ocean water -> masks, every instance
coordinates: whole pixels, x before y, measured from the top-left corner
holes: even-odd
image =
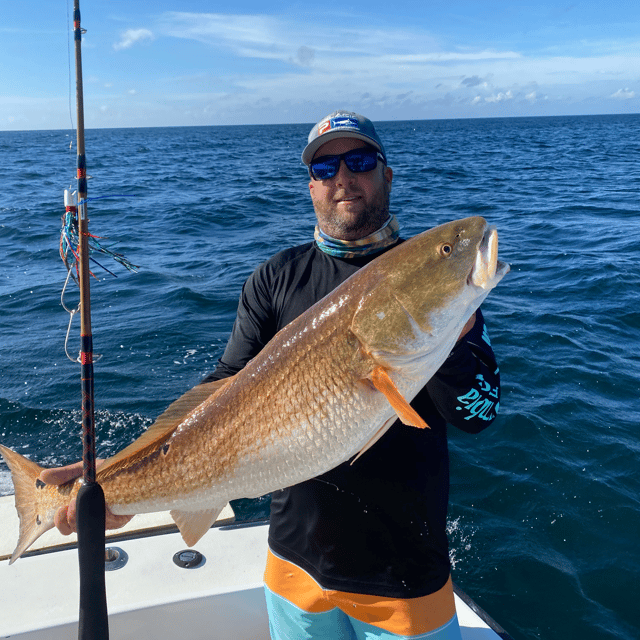
[[[449,524],[455,580],[517,639],[639,639],[640,513],[640,115],[607,116],[392,122],[378,124],[394,174],[392,205],[406,237],[450,219],[482,214],[500,230],[500,255],[513,269],[483,305],[503,377],[502,411],[493,426],[476,437],[451,429],[452,488]],[[96,354],[95,379],[98,454],[106,457],[131,441],[174,399],[199,381],[220,356],[232,324],[240,288],[253,267],[279,249],[311,239],[314,223],[305,170],[299,158],[310,125],[89,130],[86,137],[91,232],[141,267],[133,274],[106,258],[98,258],[117,278],[95,266],[92,287],[92,324]],[[64,354],[69,317],[59,302],[66,272],[58,254],[63,189],[74,184],[75,150],[72,131],[0,132],[0,442],[40,462],[55,466],[80,458],[80,368]],[[79,348],[77,316],[69,334],[68,351],[75,357]],[[0,495],[13,492],[7,468],[0,462]],[[77,290],[70,286],[64,301],[71,307],[77,303]]]

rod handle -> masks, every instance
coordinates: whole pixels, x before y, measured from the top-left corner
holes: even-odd
[[[108,640],[109,636],[105,576],[105,500],[103,491],[100,485],[95,483],[84,483],[80,489],[77,498],[77,516],[78,550],[80,577],[80,600],[78,636],[79,640]]]

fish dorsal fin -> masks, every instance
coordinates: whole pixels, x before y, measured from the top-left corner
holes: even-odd
[[[125,466],[142,459],[154,451],[168,440],[187,415],[203,402],[213,395],[221,391],[235,376],[221,380],[197,385],[172,403],[139,438],[112,457],[108,459],[100,466],[97,476],[98,482],[103,481]]]
[[[401,421],[405,424],[420,428],[430,428],[428,424],[422,419],[400,392],[383,367],[377,365],[370,375],[370,379],[376,389],[385,395],[389,403],[395,411]]]

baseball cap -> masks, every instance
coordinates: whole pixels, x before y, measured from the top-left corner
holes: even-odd
[[[302,154],[302,162],[308,166],[317,150],[324,144],[333,139],[343,137],[360,139],[371,145],[381,152],[386,161],[386,155],[382,143],[375,130],[373,123],[365,117],[350,111],[339,110],[332,113],[321,120],[313,127],[308,137],[308,143]]]

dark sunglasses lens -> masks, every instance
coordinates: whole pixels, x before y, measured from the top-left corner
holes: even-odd
[[[344,160],[349,170],[355,173],[372,171],[376,167],[377,161],[377,153],[373,150],[355,150],[344,154]]]
[[[331,178],[336,175],[340,161],[340,156],[324,156],[315,161],[312,162],[310,166],[313,177],[317,180],[322,180]]]

